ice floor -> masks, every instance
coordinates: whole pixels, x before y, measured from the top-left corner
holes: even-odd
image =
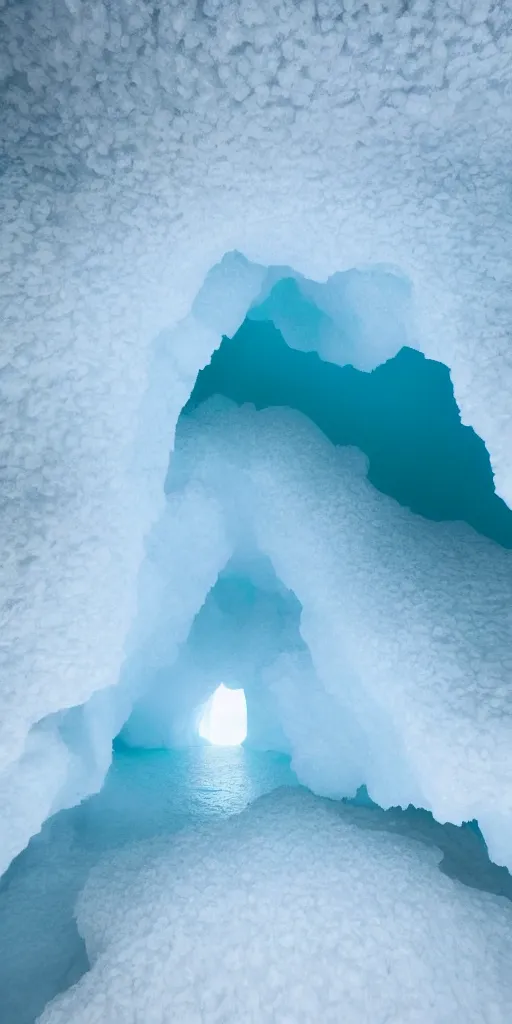
[[[376,1020],[445,1022],[447,1005],[453,1010],[452,1021],[506,1022],[505,1009],[511,996],[500,962],[512,949],[512,879],[506,870],[491,864],[477,827],[439,826],[426,811],[381,811],[361,795],[357,806],[317,799],[299,788],[286,756],[240,748],[197,747],[188,751],[133,751],[119,745],[103,791],[80,805],[53,817],[12,865],[0,884],[0,1020],[6,1024],[32,1024],[55,995],[80,982],[60,1010],[58,1002],[43,1015],[44,1022],[178,1022],[251,1021],[313,1020],[317,997],[305,981],[286,1011],[282,1002],[258,1015],[270,993],[260,974],[265,965],[274,975],[272,992],[291,984],[289,950],[294,947],[293,972],[319,941],[313,967],[316,988],[326,986],[337,1007],[317,1003],[326,1021],[338,1021],[342,1005],[348,1022],[373,1024]],[[316,956],[344,958],[343,943],[359,927],[377,924],[378,957],[384,965],[398,903],[389,908],[390,923],[372,909],[381,871],[384,888],[391,883],[404,893],[400,915],[418,919],[414,948],[429,940],[428,929],[442,927],[449,937],[429,936],[438,943],[457,942],[478,982],[476,994],[470,979],[466,990],[459,979],[446,1003],[442,985],[423,974],[416,978],[422,992],[415,1002],[406,993],[399,1016],[385,1016],[387,1001],[375,1003],[375,992],[361,1004],[361,987],[377,985],[376,951],[343,969],[345,980],[339,992],[332,987],[339,972],[318,964]],[[123,877],[126,856],[138,862],[125,886],[135,901],[125,932],[136,944],[125,951],[124,963],[134,975],[143,949],[155,952],[154,970],[160,971],[158,996],[129,1005],[114,984],[117,968],[106,965],[92,1000],[87,977],[98,983],[98,967],[79,981],[97,955],[97,929],[104,926],[93,910],[96,865]],[[200,950],[179,966],[159,962],[161,940],[151,926],[185,897],[189,913],[205,926]],[[235,989],[218,990],[218,953],[207,940],[213,919],[199,909],[211,905],[214,919],[231,907],[223,962],[237,978]],[[153,877],[152,858],[165,859],[170,874],[155,907],[152,891],[144,912],[140,907],[139,871]],[[126,909],[112,880],[101,894],[102,913],[120,930]],[[172,929],[183,955],[198,939],[188,918]],[[248,901],[269,899],[277,906],[260,905],[252,927],[234,923]],[[391,978],[389,999],[396,1000],[404,969],[391,958],[384,971]],[[255,974],[248,965],[242,987],[235,943],[256,957]],[[330,894],[329,874],[338,855],[332,824],[338,822],[344,837]],[[358,901],[339,903],[341,890],[353,887],[357,878]],[[286,901],[299,898],[301,912],[286,923]],[[303,950],[296,932],[302,918],[308,921],[308,943]],[[259,886],[244,873],[261,860]],[[430,982],[438,997],[427,1012],[424,1003]],[[293,1016],[294,999],[306,1000],[303,1016]],[[255,804],[259,797],[279,789],[272,804]],[[202,989],[201,1004],[193,1003],[198,984]],[[234,817],[248,805],[254,806],[244,818]],[[92,920],[84,922],[84,906],[91,908]],[[491,978],[496,993],[494,1010],[490,994]],[[267,944],[273,949],[271,964],[266,961]],[[396,838],[376,839],[382,832],[393,833]],[[143,985],[153,969],[145,964]],[[140,935],[133,915],[140,913]],[[78,900],[78,930],[73,913]],[[439,896],[443,909],[432,910]],[[295,805],[292,790],[302,795]],[[441,971],[441,959],[431,967]],[[461,971],[460,957],[453,968]]]

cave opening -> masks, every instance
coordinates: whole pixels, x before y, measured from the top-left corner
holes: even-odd
[[[244,690],[239,688],[231,689],[221,683],[203,709],[198,728],[199,735],[214,746],[235,747],[240,746],[247,737],[247,707]]]

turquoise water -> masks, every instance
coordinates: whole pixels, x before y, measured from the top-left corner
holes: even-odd
[[[299,785],[291,769],[289,757],[280,753],[255,751],[245,747],[217,747],[206,744],[184,750],[133,750],[117,742],[113,764],[102,792],[70,813],[76,814],[77,824],[86,841],[94,842],[98,829],[109,845],[146,838],[154,835],[171,832],[190,824],[239,813],[250,803],[262,795],[282,785]]]
[[[249,402],[260,408],[285,405],[303,412],[337,445],[356,445],[370,458],[369,477],[374,486],[411,510],[433,520],[464,520],[481,533],[511,549],[512,545],[512,512],[494,492],[493,476],[486,446],[474,431],[461,423],[448,368],[409,348],[404,348],[393,358],[370,373],[321,361],[317,354],[290,349],[272,323],[246,320],[232,340],[226,337],[198,378],[184,415],[213,394],[222,394],[239,404]]]

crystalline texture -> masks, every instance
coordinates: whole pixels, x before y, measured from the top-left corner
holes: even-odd
[[[405,1020],[419,1024],[444,1024],[447,1018],[479,1024],[483,1019],[500,1024],[509,1018],[512,1000],[508,955],[512,915],[506,902],[453,883],[437,870],[438,854],[404,838],[357,829],[350,813],[298,791],[282,791],[263,798],[240,816],[222,824],[181,833],[170,842],[143,843],[106,859],[92,874],[78,905],[78,921],[93,966],[76,987],[51,1003],[40,1019],[41,1024],[99,1024],[105,1020],[158,1022],[176,1018],[188,1024],[219,1018],[228,1024],[277,1020],[334,1024],[342,1018],[350,1024],[380,1020]]]
[[[2,789],[10,802],[18,770],[35,757],[43,792],[20,786],[16,843],[7,835],[0,870],[51,810],[99,785],[106,766],[103,750],[131,707],[110,694],[130,653],[144,540],[162,511],[161,487],[177,417],[224,330],[233,331],[262,291],[267,266],[291,267],[316,285],[336,273],[370,273],[382,266],[405,284],[413,304],[414,344],[450,367],[461,414],[487,443],[500,494],[512,503],[510,383],[510,131],[511,35],[506,4],[454,8],[449,2],[365,5],[265,0],[258,4],[84,4],[57,0],[51,5],[7,2],[0,12],[0,80],[3,86],[0,167],[0,251],[2,255],[0,400],[1,538],[2,544],[0,738]],[[494,808],[497,776],[508,786],[503,609],[482,609],[463,663],[450,664],[455,762],[464,799],[435,795],[436,808],[462,812],[472,788]],[[438,605],[437,582],[423,599],[416,624],[403,640],[436,745],[452,749],[407,641],[413,635],[425,666],[430,606]],[[86,704],[105,693],[92,719],[55,740],[52,716]],[[467,634],[469,584],[453,585],[449,601],[456,599],[455,632]],[[184,640],[191,618],[226,561],[209,567],[183,620]],[[490,590],[501,602],[503,573],[485,547]],[[402,594],[397,568],[378,598],[379,609]],[[473,698],[488,689],[496,735]],[[211,268],[221,264],[217,284],[194,303]],[[69,757],[82,780],[63,784],[62,769]],[[415,792],[425,792],[428,755],[408,731],[425,762]],[[370,527],[366,564],[383,555]],[[380,346],[364,335],[365,352],[372,366]],[[456,560],[451,539],[441,550],[449,571]],[[55,752],[51,774],[40,736]],[[385,355],[402,334],[387,330]],[[486,739],[474,752],[473,737],[483,729]],[[458,757],[467,748],[469,768]]]

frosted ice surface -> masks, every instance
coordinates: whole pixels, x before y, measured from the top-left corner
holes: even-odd
[[[507,5],[413,1],[405,11],[393,0],[372,4],[275,0],[163,4],[56,1],[52,5],[8,2],[0,10],[1,139],[0,218],[2,356],[0,362],[0,454],[2,502],[0,756],[6,792],[33,725],[116,684],[136,606],[136,583],[145,537],[161,508],[158,494],[177,417],[199,369],[219,341],[218,331],[239,322],[243,302],[251,304],[261,284],[260,273],[235,261],[236,288],[219,274],[228,297],[191,308],[208,273],[228,251],[238,250],[256,265],[288,265],[312,279],[378,264],[396,267],[413,291],[418,346],[450,366],[461,412],[488,444],[500,492],[512,502],[510,380],[510,195],[512,40]],[[36,828],[35,797],[24,787],[20,835]],[[40,815],[59,802],[61,778],[57,768],[39,802]],[[473,706],[459,722],[456,742],[471,746]],[[481,772],[501,757],[501,725]]]
[[[379,1021],[442,1024],[451,1019],[459,1024],[506,1024],[512,1014],[512,981],[509,970],[512,936],[512,912],[507,901],[468,889],[442,875],[436,867],[440,854],[404,838],[360,830],[352,823],[351,812],[297,790],[280,790],[252,805],[249,810],[221,824],[185,831],[170,839],[138,844],[106,857],[92,873],[78,902],[78,922],[92,965],[91,972],[44,1010],[39,1024],[102,1024],[106,1021],[135,1024],[177,1021],[183,1024],[284,1021],[371,1024]]]
[[[415,346],[415,335],[409,283],[385,267],[378,267],[371,270],[337,273],[321,284],[304,279],[285,268],[280,269],[283,276],[274,285],[275,271],[270,271],[263,287],[263,293],[248,312],[251,319],[272,321],[289,346],[304,351],[316,350],[323,360],[343,365],[350,364],[359,369],[369,371],[395,355],[404,345]]]
[[[464,414],[488,441],[505,491],[510,423],[505,348],[510,323],[508,166],[510,138],[511,33],[507,7],[487,1],[470,7],[416,0],[404,10],[392,0],[367,7],[356,0],[341,11],[335,0],[243,3],[234,11],[230,3],[147,5],[62,2],[48,10],[8,3],[1,13],[3,113],[2,254],[11,275],[4,310],[9,329],[2,379],[9,444],[13,439],[12,408],[40,382],[29,416],[17,422],[19,442],[30,439],[25,496],[40,479],[42,456],[51,437],[70,471],[80,463],[94,509],[99,471],[91,459],[109,432],[111,469],[139,396],[146,341],[158,330],[186,315],[208,269],[227,251],[236,247],[263,264],[286,263],[313,278],[379,261],[396,266],[412,281],[422,313],[422,343],[452,366]],[[81,398],[88,423],[103,427],[93,439],[78,429],[72,410]],[[67,395],[70,403],[58,421],[54,398]],[[55,360],[44,359],[49,339]]]
[[[271,686],[281,706],[280,716],[302,781],[329,795],[339,794],[348,779],[354,787],[367,782],[371,796],[382,806],[413,804],[431,809],[438,821],[480,820],[493,859],[512,864],[512,756],[510,742],[510,655],[512,636],[512,554],[460,523],[435,523],[415,515],[374,489],[365,478],[366,460],[357,449],[336,448],[301,414],[283,409],[257,411],[215,398],[182,422],[176,466],[184,487],[196,481],[224,508],[227,542],[235,549],[245,535],[271,561],[277,576],[301,603],[300,640],[309,647],[310,669],[299,651],[272,670],[276,655],[271,640],[268,655]],[[187,548],[193,560],[194,532],[191,528]],[[327,740],[324,758],[318,759],[323,740]],[[318,730],[309,729],[313,714]]]

